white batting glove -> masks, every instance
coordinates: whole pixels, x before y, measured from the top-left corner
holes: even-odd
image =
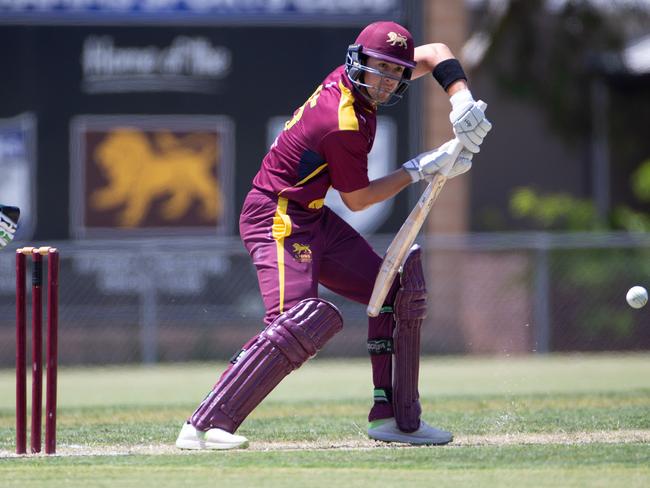
[[[462,174],[470,170],[472,166],[472,159],[474,154],[467,149],[463,149],[460,153],[458,157],[446,176],[449,178],[453,178]]]
[[[17,227],[17,222],[20,212],[17,207],[13,207],[0,205],[0,249],[3,248],[13,240]]]
[[[485,137],[492,127],[492,125],[486,117],[478,104],[473,98],[469,90],[465,89],[457,92],[449,98],[452,105],[452,110],[449,116],[454,132],[465,148],[474,153],[478,153],[481,145]]]
[[[414,183],[423,179],[429,181],[438,173],[448,174],[452,169],[454,164],[455,158],[452,152],[453,149],[452,144],[453,140],[449,140],[438,148],[422,153],[408,161],[402,165],[409,175]]]

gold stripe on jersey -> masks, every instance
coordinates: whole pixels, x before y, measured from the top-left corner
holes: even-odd
[[[297,182],[295,186],[299,186],[304,184],[305,183],[309,180],[313,178],[327,167],[327,163],[324,163],[316,168],[314,171],[304,178],[298,182]]]
[[[352,130],[359,131],[359,123],[353,105],[355,100],[351,91],[343,83],[339,81],[339,87],[341,91],[341,97],[339,103],[338,116],[339,126],[339,130]]]
[[[324,198],[320,199],[317,199],[310,202],[307,206],[308,208],[313,209],[320,209],[324,206],[325,200]]]
[[[285,237],[291,236],[292,228],[291,218],[287,215],[288,198],[279,197],[273,221],[272,230],[272,236],[276,242],[276,246],[278,270],[279,296],[279,313],[283,313],[284,309],[285,283],[284,254],[284,243]]]
[[[280,195],[285,191],[299,186],[302,185],[314,177],[321,172],[327,167],[327,163],[324,163],[316,168],[314,171],[304,178],[296,183],[294,186],[285,188],[280,191],[278,195]]]

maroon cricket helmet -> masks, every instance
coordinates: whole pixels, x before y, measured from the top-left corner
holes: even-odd
[[[414,44],[413,37],[407,29],[397,23],[389,21],[380,21],[371,24],[364,28],[357,38],[354,44],[361,46],[361,53],[376,58],[397,64],[412,69],[416,66],[414,59]]]
[[[387,21],[380,21],[371,24],[364,28],[357,38],[354,44],[349,46],[346,57],[345,70],[350,81],[364,97],[372,103],[380,105],[392,105],[401,99],[409,84],[412,72],[416,65],[414,58],[414,42],[412,36],[408,30],[395,22]],[[370,97],[366,90],[372,87],[364,82],[364,73],[371,73],[382,77],[395,79],[399,82],[397,88],[391,95],[389,100],[385,102],[379,102]],[[392,75],[369,67],[366,63],[368,57],[376,58],[388,62],[403,66],[404,68],[401,78],[396,78]]]

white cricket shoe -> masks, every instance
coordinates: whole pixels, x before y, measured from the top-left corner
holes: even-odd
[[[398,427],[394,418],[373,421],[368,428],[368,436],[372,439],[385,442],[394,442],[405,443],[415,445],[441,445],[449,443],[453,440],[453,435],[449,432],[432,427],[422,420],[420,422],[420,426],[416,431],[409,433],[401,431]]]
[[[218,428],[213,428],[206,431],[197,430],[194,426],[187,422],[183,426],[179,435],[176,441],[176,446],[181,449],[198,450],[204,450],[208,449],[221,450],[244,448],[248,447],[248,439],[242,436],[230,433]]]

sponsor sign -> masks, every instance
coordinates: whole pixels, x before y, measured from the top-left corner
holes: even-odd
[[[119,115],[115,116],[79,116],[74,118],[71,127],[71,229],[75,237],[106,237],[174,235],[181,236],[220,234],[228,232],[233,212],[232,176],[233,162],[233,123],[225,116],[137,116]]]
[[[176,36],[167,47],[149,46],[116,45],[112,36],[106,35],[101,36],[90,35],[83,42],[81,61],[83,77],[82,88],[85,93],[153,92],[158,91],[190,92],[211,94],[219,92],[220,82],[230,73],[232,54],[228,48],[214,45],[207,38],[200,36]]]
[[[310,22],[319,24],[336,23],[360,23],[373,19],[399,18],[402,13],[402,2],[397,0],[194,0],[0,0],[0,22],[90,23],[99,24],[122,22],[151,22],[164,24],[195,23],[227,24],[232,23],[299,23]]]

